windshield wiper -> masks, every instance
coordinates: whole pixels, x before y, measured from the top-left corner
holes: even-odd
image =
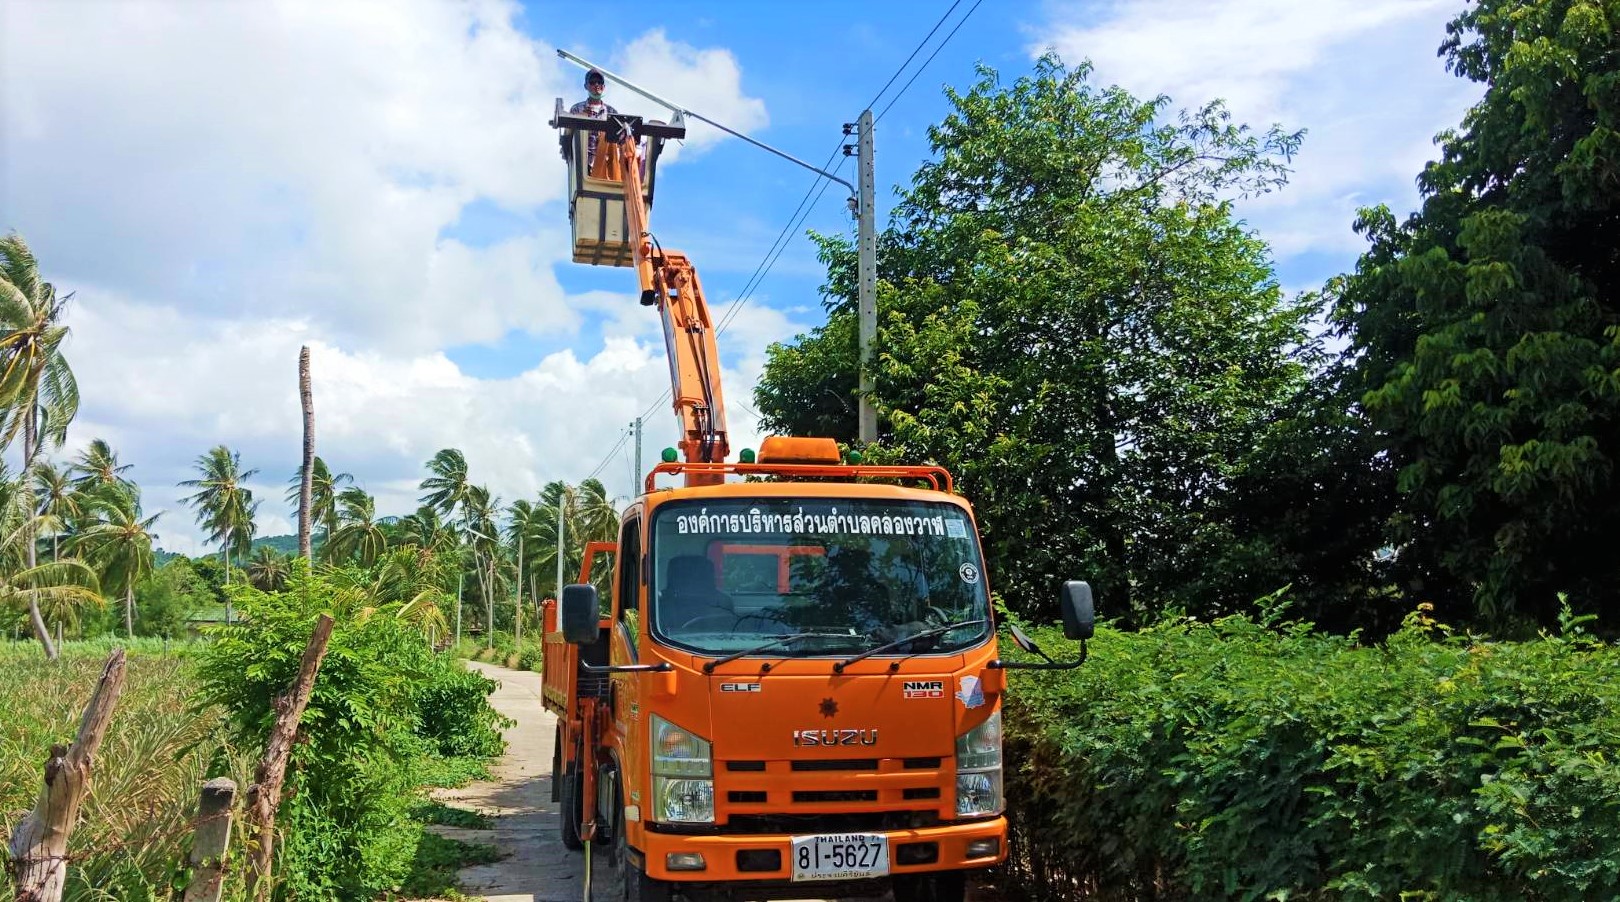
[[[781,645],[790,644],[804,638],[831,638],[846,639],[855,638],[853,633],[815,632],[772,635],[768,641],[754,647],[735,652],[704,664],[702,669],[705,674],[712,673],[717,667],[747,656],[761,653]]]
[[[835,664],[833,670],[839,674],[849,665],[873,656],[899,647],[917,640],[937,636],[960,628],[985,624],[987,619],[979,619],[962,621],[931,628],[885,644],[874,647]],[[899,665],[897,660],[890,669],[894,669]]]

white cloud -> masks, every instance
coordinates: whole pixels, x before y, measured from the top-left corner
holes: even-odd
[[[1070,64],[1091,58],[1103,83],[1118,83],[1140,96],[1169,95],[1175,107],[1196,107],[1218,97],[1226,100],[1235,117],[1262,130],[1274,123],[1308,131],[1288,189],[1244,204],[1241,211],[1257,225],[1282,258],[1311,251],[1351,255],[1363,246],[1350,229],[1356,207],[1385,201],[1400,210],[1416,206],[1414,180],[1429,150],[1428,137],[1459,122],[1462,112],[1480,95],[1478,87],[1448,74],[1434,54],[1460,4],[1453,0],[1121,0],[1106,4],[1055,4],[1030,51],[1036,54],[1052,47]]]
[[[0,227],[23,232],[60,288],[79,291],[68,320],[75,332],[69,351],[86,400],[71,440],[108,437],[147,489],[147,508],[167,511],[159,530],[167,547],[197,551],[199,536],[175,486],[199,454],[223,442],[262,472],[252,484],[262,497],[261,533],[288,529],[281,493],[297,464],[300,425],[295,382],[298,345],[313,347],[319,453],[359,478],[388,515],[413,509],[423,461],[444,446],[463,448],[475,477],[509,500],[556,478],[581,479],[669,379],[656,322],[628,293],[568,296],[554,272],[568,261],[563,174],[549,120],[554,97],[577,94],[577,75],[513,22],[521,8],[507,0],[223,3],[131,2],[93,5],[0,0]],[[724,48],[695,48],[653,29],[623,48],[626,70],[728,124],[755,130],[769,121],[762,101],[746,96],[737,60]],[[449,348],[496,340],[515,330],[591,349],[552,352],[509,380],[471,378],[443,353]],[[480,236],[456,225],[475,202],[543,223],[518,235]],[[725,370],[733,396],[747,402],[760,356],[732,355]],[[649,419],[647,460],[673,441],[673,419],[662,408]],[[738,322],[750,341],[796,330],[758,311]],[[629,467],[606,468],[612,491],[628,491]],[[687,151],[722,140],[713,130],[695,129]],[[580,333],[590,312],[608,314],[601,335]]]
[[[742,71],[733,53],[723,48],[698,48],[669,38],[663,28],[654,28],[613,52],[611,71],[668,101],[749,135],[769,125],[769,117],[763,100],[745,95],[742,86]],[[723,132],[698,120],[687,118],[687,139],[667,145],[660,160],[673,163],[685,153],[698,153],[728,138]],[[617,111],[668,121],[670,110],[620,85],[609,83],[604,97]],[[584,96],[580,87],[573,92]]]

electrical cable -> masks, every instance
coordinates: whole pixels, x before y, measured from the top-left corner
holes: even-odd
[[[618,441],[607,453],[602,460],[596,467],[586,478],[587,480],[595,478],[607,465],[613,458],[613,457],[631,436],[631,430],[625,428],[619,437]]]
[[[881,119],[906,92],[916,79],[927,67],[942,49],[947,45],[957,32],[983,2],[983,0],[977,0],[973,5],[938,45],[895,96],[891,98],[886,106],[874,119],[874,124]]]
[[[941,25],[947,20],[949,16],[960,4],[961,0],[955,0],[930,30],[918,44],[907,58],[866,106],[867,110],[872,108],[938,30]]]

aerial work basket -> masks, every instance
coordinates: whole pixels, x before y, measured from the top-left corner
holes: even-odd
[[[644,200],[649,210],[653,201],[657,162],[665,136],[684,136],[684,127],[643,121],[637,116],[615,115],[602,119],[565,113],[559,97],[553,125],[559,129],[562,154],[567,163],[569,203],[574,263],[627,267],[633,265],[631,238],[625,209],[623,180],[623,157],[618,140],[627,131],[643,143],[639,155],[643,161]]]

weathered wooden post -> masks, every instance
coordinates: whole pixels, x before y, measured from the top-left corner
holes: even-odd
[[[65,884],[68,840],[89,789],[94,756],[102,742],[121,691],[126,671],[124,649],[113,650],[83,717],[78,733],[71,747],[53,745],[45,767],[44,784],[33,811],[16,827],[8,846],[12,864],[16,902],[60,902]]]
[[[288,761],[301,717],[307,704],[334,625],[331,615],[322,614],[306,647],[295,682],[286,693],[275,700],[274,707],[278,714],[267,743],[264,755],[255,773],[255,782],[248,788],[246,824],[254,843],[249,853],[247,887],[249,899],[268,899],[272,888],[269,879],[273,859],[275,819],[280,800]]]
[[[222,893],[225,873],[225,861],[229,844],[237,786],[233,780],[222,777],[207,781],[202,787],[194,830],[193,843],[189,858],[192,878],[184,893],[183,902],[219,902]]]

